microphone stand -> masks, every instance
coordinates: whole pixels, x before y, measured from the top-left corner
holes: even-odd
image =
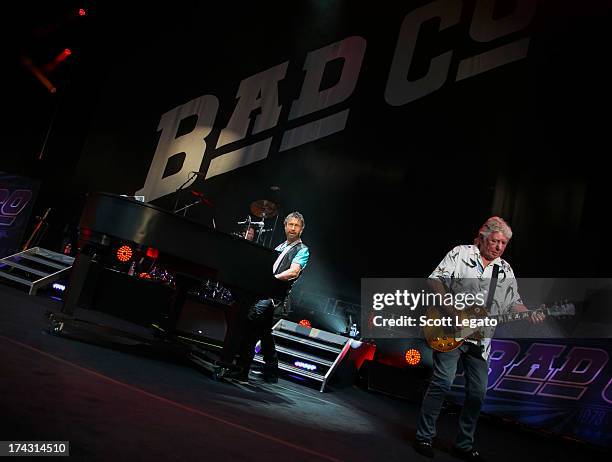
[[[278,222],[279,215],[283,212],[283,208],[281,199],[280,194],[280,188],[277,186],[273,186],[270,188],[274,193],[274,198],[278,205],[278,210],[274,222],[268,245],[270,248],[274,248],[273,245],[273,241],[277,224]]]
[[[39,241],[43,233],[39,233],[44,224],[46,231],[47,224],[46,220],[48,215],[52,208],[47,208],[44,214],[40,217],[36,217],[39,221],[35,227],[32,233],[29,238],[23,246],[21,250],[24,251],[29,249],[31,245],[35,240]]]
[[[198,204],[202,202],[199,200],[198,200],[185,206],[175,211],[174,213],[177,214],[182,211],[184,211],[183,216],[186,216],[186,211],[191,207]]]
[[[191,174],[188,178],[176,191],[176,198],[175,203],[173,209],[173,213],[175,214],[195,204],[190,204],[189,206],[181,208],[180,210],[177,210],[178,205],[180,196],[180,194],[183,189],[187,184],[190,181],[196,177],[196,172],[190,172]]]
[[[214,204],[204,197],[202,193],[197,193],[199,192],[192,191],[192,195],[198,197],[198,199],[191,203],[186,205],[183,207],[175,211],[174,213],[177,214],[182,211],[185,218],[188,209],[193,206],[199,204],[203,204],[213,209],[212,224],[213,229],[216,229],[216,224],[214,218]]]
[[[272,230],[272,232],[270,236],[270,240],[268,244],[271,248],[273,244],[272,242],[274,237],[275,231],[280,213],[281,210],[279,206],[279,210],[276,216]]]

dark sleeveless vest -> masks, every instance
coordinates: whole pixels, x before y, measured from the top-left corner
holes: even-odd
[[[278,274],[290,268],[293,259],[301,249],[306,248],[306,247],[303,243],[299,243],[292,247],[285,255],[281,261],[277,269],[274,274]]]
[[[287,292],[284,300],[278,300],[275,302],[275,317],[280,318],[287,317],[291,311],[290,302],[290,295],[293,284],[298,280],[302,273],[301,271],[299,277],[288,282]],[[278,274],[290,268],[293,259],[301,249],[308,247],[301,242],[291,248],[284,256],[274,274]]]

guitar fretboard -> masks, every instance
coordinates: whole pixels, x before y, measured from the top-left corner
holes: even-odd
[[[544,313],[548,316],[553,316],[574,315],[575,309],[573,304],[565,304],[561,308],[554,306],[551,308],[539,308],[522,312],[516,312],[494,315],[490,315],[487,317],[497,319],[501,322],[517,321],[529,318],[534,312],[539,312]]]
[[[526,311],[524,312],[509,313],[505,314],[493,315],[487,316],[490,318],[494,318],[503,323],[512,321],[516,321],[526,319],[530,317],[534,311]]]

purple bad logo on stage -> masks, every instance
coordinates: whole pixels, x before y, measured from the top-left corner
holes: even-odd
[[[569,340],[552,343],[535,341],[494,339],[492,345],[487,396],[483,410],[492,414],[505,416],[533,426],[606,446],[611,444],[612,381],[610,367],[610,342],[605,339],[587,341],[583,339],[579,341]],[[460,369],[452,388],[452,393],[459,399],[463,398],[464,376]]]
[[[36,181],[2,172],[0,172],[0,258],[4,257],[16,252],[20,245],[23,234],[28,223],[31,212],[38,188],[38,184]]]

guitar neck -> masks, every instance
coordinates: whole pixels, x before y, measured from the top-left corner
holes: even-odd
[[[553,308],[537,308],[522,312],[514,312],[502,314],[494,315],[489,315],[488,317],[496,319],[503,323],[506,322],[523,320],[528,318],[535,312],[540,312],[544,313],[548,316],[573,315],[574,311],[573,304],[568,304],[570,305],[565,305],[565,308],[561,310]]]
[[[529,318],[537,310],[530,311],[510,313],[494,315],[490,315],[487,317],[496,319],[500,322],[503,323],[522,320]],[[545,311],[547,310],[538,310],[540,311]]]

